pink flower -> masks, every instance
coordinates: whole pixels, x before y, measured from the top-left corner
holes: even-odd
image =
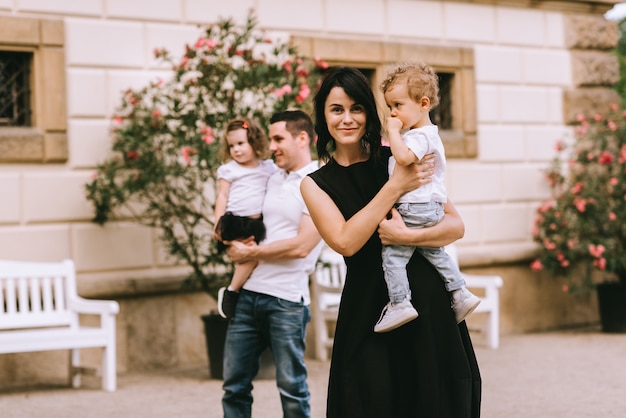
[[[618,110],[619,106],[617,103],[613,103],[610,105],[610,109],[614,112]]]
[[[535,260],[531,263],[530,268],[534,271],[539,271],[543,270],[543,265],[539,259]]]
[[[564,293],[568,293],[569,291],[570,290],[568,285],[567,284],[563,284],[562,286],[562,290]]]
[[[202,140],[207,144],[212,144],[215,140],[213,131],[211,127],[206,127],[201,130],[202,136]]]
[[[274,91],[274,94],[279,97],[283,97],[286,94],[290,94],[292,93],[292,89],[291,85],[287,84],[285,84],[280,88]]]
[[[538,209],[538,212],[543,213],[547,212],[549,210],[554,206],[555,202],[551,200],[543,202]]]
[[[114,125],[118,126],[121,125],[123,120],[121,116],[115,116],[113,119],[113,121]]]
[[[300,87],[298,94],[296,97],[296,102],[300,104],[301,103],[310,95],[310,89],[307,84],[302,84]]]
[[[617,218],[616,214],[614,212],[610,212],[608,216],[610,221],[615,221]]]
[[[303,77],[307,77],[309,74],[309,70],[304,67],[305,66],[300,65],[296,68],[296,72],[297,76]]]
[[[600,122],[602,119],[602,115],[598,114],[596,114],[594,115],[594,119],[596,122]]]
[[[606,268],[606,263],[607,263],[605,258],[600,258],[596,260],[593,263],[597,268],[601,270],[605,270]]]
[[[613,186],[619,185],[618,184],[619,182],[617,178],[613,177],[609,180],[609,183]]]
[[[186,164],[190,164],[191,160],[192,149],[188,146],[185,146],[181,148],[181,154]]]
[[[580,113],[578,114],[577,114],[576,118],[578,122],[582,122],[585,121],[585,117],[584,114]]]
[[[574,194],[579,194],[582,189],[583,185],[582,182],[577,182],[570,190],[571,193]]]
[[[561,267],[565,268],[569,267],[570,263],[569,260],[562,260],[560,264],[561,266]]]
[[[556,248],[556,244],[548,239],[546,238],[544,238],[544,247],[549,250],[553,250]]]
[[[600,258],[604,252],[605,248],[602,244],[598,245],[590,244],[588,248],[591,255],[596,258]]]
[[[284,69],[288,72],[291,72],[293,68],[292,69],[292,64],[290,60],[286,60],[282,65]]]
[[[562,140],[558,140],[555,144],[555,150],[558,152],[562,151],[564,148],[564,144]]]
[[[577,198],[574,200],[574,204],[579,212],[585,212],[586,208],[587,201],[584,199]]]
[[[323,69],[324,70],[328,69],[329,67],[328,63],[322,60],[318,57],[315,57],[314,62],[315,60],[315,65],[319,68]]]
[[[139,153],[136,151],[134,150],[130,150],[126,152],[126,158],[129,160],[137,160],[139,157]]]
[[[608,121],[607,125],[608,125],[609,130],[614,132],[615,131],[617,130],[617,125],[612,121]]]
[[[606,151],[603,151],[601,155],[598,158],[598,162],[603,165],[610,165],[613,160],[613,156],[610,152]]]

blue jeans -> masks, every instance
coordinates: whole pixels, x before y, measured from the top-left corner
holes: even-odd
[[[223,375],[224,379],[222,404],[225,418],[251,418],[252,401],[252,381],[258,372],[260,356],[267,347],[271,349],[276,367],[276,376],[284,417],[310,418],[310,395],[307,383],[307,372],[304,360],[306,326],[310,319],[309,308],[301,302],[295,303],[264,294],[241,290],[236,307],[235,316],[228,327],[224,351]]]
[[[450,292],[465,286],[465,282],[461,275],[458,267],[445,251],[444,247],[417,247],[401,245],[383,246],[382,254],[384,275],[388,290],[389,298],[392,303],[398,303],[411,296],[406,266],[416,249],[437,269],[445,283],[446,289]],[[440,222],[444,215],[443,204],[436,202],[426,203],[402,203],[395,205],[408,228],[420,228],[432,226]]]

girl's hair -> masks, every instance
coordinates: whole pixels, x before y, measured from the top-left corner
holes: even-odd
[[[249,143],[254,151],[257,158],[262,159],[269,158],[269,150],[267,137],[264,131],[259,124],[255,121],[246,117],[241,117],[230,121],[227,125],[221,142],[220,155],[222,162],[227,162],[231,160],[229,145],[228,146],[227,137],[228,133],[236,130],[243,129],[247,131],[247,139]]]
[[[439,103],[439,79],[434,69],[430,66],[424,63],[405,63],[399,65],[387,73],[385,80],[381,83],[380,90],[384,93],[400,83],[406,83],[410,98],[418,103],[422,97],[429,97],[431,108],[435,108]]]
[[[336,148],[335,139],[330,135],[324,113],[326,100],[333,87],[341,87],[349,97],[364,108],[366,119],[365,135],[360,139],[363,147],[369,150],[371,156],[377,159],[381,145],[381,137],[382,127],[373,93],[365,76],[357,68],[343,66],[331,69],[325,77],[314,99],[315,123],[315,129],[318,136],[317,147],[318,158],[322,161],[327,162]]]

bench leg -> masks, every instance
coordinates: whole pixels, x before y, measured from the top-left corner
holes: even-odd
[[[488,327],[487,335],[488,343],[489,347],[493,349],[497,349],[499,345],[499,310],[497,306],[489,314],[488,323],[487,327]]]
[[[116,340],[115,335],[116,329],[114,316],[102,316],[102,326],[108,330],[110,335],[108,342],[103,351],[102,364],[102,385],[104,391],[113,392],[116,390],[116,371],[117,367],[116,360]]]
[[[116,389],[116,350],[114,344],[110,344],[109,346],[105,347],[103,351],[102,368],[102,386],[103,390],[110,392],[114,392]]]
[[[81,385],[81,380],[80,357],[80,349],[71,349],[70,352],[70,374],[71,384],[73,388],[79,388]]]

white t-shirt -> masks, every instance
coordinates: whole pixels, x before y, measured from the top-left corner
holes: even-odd
[[[299,170],[288,174],[280,169],[270,177],[263,207],[263,220],[266,227],[266,238],[261,245],[297,236],[300,223],[303,216],[310,216],[300,192],[300,183],[305,176],[319,168],[316,160]],[[310,302],[309,287],[309,275],[313,271],[322,247],[322,240],[319,244],[312,250],[306,258],[283,260],[260,260],[250,277],[242,287],[247,290],[268,295],[295,302],[303,301],[307,306]]]
[[[277,168],[271,159],[260,161],[258,166],[253,168],[243,166],[232,160],[218,167],[217,174],[218,179],[223,179],[231,183],[228,199],[226,205],[226,210],[238,216],[251,216],[260,214],[266,192],[268,179],[272,174],[276,172]]]
[[[446,160],[444,147],[436,125],[428,125],[420,128],[410,129],[402,135],[402,139],[406,144],[420,160],[427,154],[434,153],[434,158],[435,170],[432,182],[404,194],[398,199],[398,203],[425,203],[431,201],[443,203],[447,203],[447,194],[445,186],[445,180]],[[391,157],[388,164],[389,174],[391,175],[396,163],[395,159]]]

